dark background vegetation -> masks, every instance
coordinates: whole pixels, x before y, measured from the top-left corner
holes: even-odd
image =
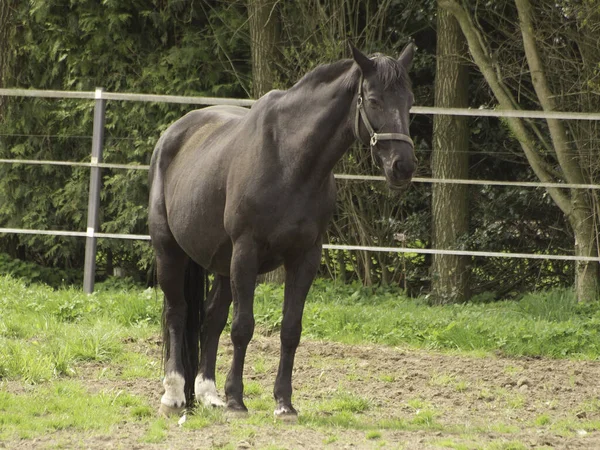
[[[137,0],[126,2],[114,0],[34,0],[27,2],[7,1],[2,6],[10,9],[2,43],[1,87],[89,91],[102,86],[106,91],[247,98],[251,96],[253,79],[247,1]],[[314,0],[303,2],[277,2],[278,41],[273,87],[287,88],[315,66],[349,56],[348,41],[366,51],[396,54],[412,39],[419,47],[411,74],[417,106],[433,106],[436,52],[436,1],[392,0],[381,2],[366,0],[321,2]],[[561,212],[542,188],[469,186],[470,230],[461,241],[461,249],[562,254],[572,252],[572,235]],[[383,183],[339,180],[338,209],[328,237],[330,243],[394,246],[431,247],[431,184],[416,183],[402,196],[389,192]],[[94,106],[92,101],[4,97],[0,106],[0,158],[89,161]],[[0,164],[0,227],[64,230],[85,230],[90,170],[83,168]],[[106,110],[105,162],[148,164],[154,144],[163,130],[192,106],[110,101]],[[0,238],[0,272],[13,271],[55,285],[81,282],[85,240],[77,238],[4,234]],[[471,293],[481,300],[519,296],[525,291],[572,284],[574,266],[567,262],[490,258],[471,258]],[[366,284],[400,284],[413,296],[430,292],[429,258],[417,255],[325,251],[321,275],[347,281],[359,280]],[[469,118],[469,178],[517,181],[538,181],[505,124],[497,118]],[[146,171],[103,170],[101,226],[102,232],[146,234],[147,175]],[[153,282],[152,253],[148,242],[100,239],[99,244],[98,278],[105,279],[117,266],[139,283]],[[411,129],[420,163],[418,176],[430,176],[433,116],[413,115]],[[375,174],[367,150],[356,147],[340,162],[337,173]],[[495,102],[477,69],[470,67],[469,103],[473,108],[494,106]]]

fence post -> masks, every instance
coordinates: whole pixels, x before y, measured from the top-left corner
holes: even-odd
[[[90,181],[87,224],[87,232],[85,253],[84,274],[84,284],[83,288],[85,293],[90,294],[93,292],[94,288],[96,261],[96,238],[95,234],[98,230],[99,224],[99,211],[101,180],[100,173],[100,168],[96,165],[102,162],[102,153],[104,138],[105,111],[106,101],[102,98],[103,88],[96,88],[95,93],[95,102],[93,126],[92,149],[91,158]]]

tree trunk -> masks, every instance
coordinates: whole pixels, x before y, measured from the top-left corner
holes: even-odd
[[[271,0],[248,0],[248,11],[251,46],[252,72],[253,80],[253,87],[252,94],[256,99],[272,89],[275,78],[274,62],[277,60],[276,55],[278,35],[278,17],[276,7],[277,1]]]
[[[546,119],[551,140],[551,145],[543,139],[543,132],[530,121],[526,122],[520,118],[508,117],[505,122],[518,140],[531,167],[538,178],[543,182],[556,182],[555,176],[568,183],[579,184],[586,184],[590,182],[589,177],[580,165],[581,159],[572,157],[572,144],[562,121],[555,119]],[[457,20],[467,40],[471,56],[486,80],[498,102],[501,109],[512,110],[520,109],[517,101],[503,80],[500,62],[495,60],[481,33],[467,9],[458,0],[438,0],[438,5],[452,14]],[[598,242],[594,223],[595,215],[589,193],[578,189],[572,189],[569,195],[556,187],[546,187],[547,192],[569,221],[575,236],[574,253],[578,256],[598,256]],[[533,21],[532,7],[528,0],[514,0],[519,16],[519,24],[525,56],[537,100],[544,111],[556,111],[556,94],[551,91],[547,78],[552,72],[547,72],[538,49]],[[581,261],[576,263],[575,289],[579,301],[597,300],[598,288],[600,283],[598,263]],[[547,160],[551,154],[560,167],[558,172]]]
[[[248,0],[247,4],[248,12],[248,18],[251,42],[252,76],[253,76],[252,93],[255,98],[259,98],[272,89],[275,78],[275,68],[278,34],[278,16],[276,8],[277,0]],[[285,279],[285,271],[283,266],[258,278],[260,282],[284,283]]]
[[[14,18],[14,9],[16,2],[15,0],[0,0],[0,88],[10,88],[12,75],[14,72],[14,63],[12,50],[14,46],[12,35],[15,29]],[[0,251],[8,253],[13,258],[19,258],[19,252],[20,252],[18,235],[10,234],[2,238],[2,245],[0,245]],[[5,118],[7,103],[10,97],[0,96],[0,124],[5,123]],[[5,155],[0,155],[2,157],[8,157]]]
[[[574,202],[573,214],[569,217],[569,221],[573,229],[575,237],[575,256],[598,257],[598,247],[594,217],[589,213],[590,209],[590,203],[589,194],[585,191],[573,192],[573,204]],[[592,261],[577,261],[575,265],[575,290],[577,294],[578,301],[583,302],[596,301],[599,290],[599,263]],[[580,202],[583,206],[579,208],[577,206]]]
[[[14,2],[13,0],[2,0],[0,3],[0,88],[4,88],[8,87],[8,82],[11,71],[11,41],[10,36],[12,27],[11,26],[13,12]],[[4,105],[7,97],[0,96],[0,121],[3,121]]]
[[[468,107],[468,69],[464,62],[466,51],[465,39],[457,22],[452,15],[438,6],[435,93],[435,107]],[[432,177],[437,178],[463,179],[468,178],[468,147],[469,133],[467,116],[435,115],[433,125]],[[438,183],[433,185],[432,194],[432,237],[434,248],[447,249],[456,249],[462,236],[468,232],[468,187],[464,185]],[[432,295],[434,303],[443,303],[463,301],[468,298],[469,264],[469,257],[453,255],[433,255],[431,270],[432,284]]]
[[[557,110],[555,96],[549,84],[545,66],[539,51],[534,28],[532,7],[529,0],[514,0],[518,11],[520,28],[523,39],[525,53],[535,92],[544,111],[552,111]],[[590,194],[580,189],[572,189],[570,197],[570,208],[567,214],[575,235],[575,255],[580,256],[597,256],[597,241],[595,236],[594,215]],[[581,160],[572,156],[572,148],[566,128],[563,121],[549,118],[546,120],[557,158],[567,182],[581,184],[590,182],[581,165]],[[586,261],[576,261],[575,285],[578,301],[587,301],[596,300],[598,292],[598,263]]]

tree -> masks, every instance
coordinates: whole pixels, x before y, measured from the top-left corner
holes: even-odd
[[[500,109],[507,110],[523,109],[520,100],[549,112],[558,110],[563,98],[590,90],[584,86],[591,80],[583,78],[573,57],[573,46],[563,45],[567,38],[564,34],[577,20],[577,15],[572,16],[572,7],[577,5],[591,14],[596,7],[593,2],[573,3],[566,1],[557,6],[537,5],[535,12],[529,0],[515,0],[513,4],[506,2],[494,5],[493,15],[500,16],[503,22],[500,27],[484,28],[480,10],[473,12],[456,0],[441,0],[439,4],[456,18],[467,40],[472,58],[483,75],[498,102]],[[546,119],[544,127],[534,121],[511,117],[506,119],[506,123],[518,141],[532,169],[540,181],[580,184],[590,184],[592,174],[585,165],[586,159],[581,151],[585,144],[568,132],[568,128],[562,120]],[[598,243],[595,225],[594,195],[582,189],[572,189],[568,191],[550,186],[546,191],[565,215],[574,234],[574,255],[587,257],[598,255]],[[579,301],[588,301],[597,299],[599,283],[598,263],[580,260],[576,265],[575,278],[575,287]],[[528,84],[520,78],[516,89],[510,85],[512,72],[521,71],[522,66],[528,68],[530,79]],[[568,60],[575,65],[568,71],[555,71],[556,67],[548,68],[548,61]],[[597,39],[598,30],[589,27],[587,35],[579,33],[579,40]],[[552,17],[553,29],[543,28],[544,21],[535,19],[544,15]],[[582,91],[575,90],[561,91],[555,88],[569,84],[584,87]],[[501,46],[491,48],[498,33],[508,37]],[[582,58],[581,50],[586,46],[579,44],[574,52],[577,57]],[[505,28],[517,22],[517,29]],[[515,30],[519,37],[515,40]],[[499,59],[506,55],[506,60]]]
[[[0,3],[0,87],[3,88],[7,87],[12,65],[12,52],[10,44],[11,42],[10,37],[12,28],[12,24],[14,8],[14,0],[5,0]],[[3,106],[6,97],[0,97],[0,121],[3,121]]]
[[[252,95],[257,99],[273,89],[276,77],[275,63],[277,56],[278,31],[279,27],[278,21],[277,0],[248,0],[247,4],[252,66]],[[282,266],[264,275],[260,281],[280,283],[285,282],[285,271]]]
[[[278,20],[277,1],[273,0],[248,0],[248,18],[252,66],[252,95],[257,99],[272,89],[276,78],[274,63],[277,59],[278,27],[279,29]]]
[[[410,0],[337,0],[326,2],[319,0],[309,0],[300,2],[282,2],[282,58],[279,64],[283,87],[287,87],[317,65],[330,62],[348,56],[348,42],[352,42],[367,53],[380,52],[390,55],[398,54],[408,41],[408,37],[416,33],[423,34],[412,70],[419,75],[413,77],[413,89],[419,105],[431,103],[426,97],[431,90],[428,86],[435,62],[428,44],[434,42],[432,25],[435,1],[417,2]],[[328,230],[326,241],[335,244],[358,244],[368,246],[412,245],[428,234],[429,195],[416,185],[400,195],[389,191],[381,182],[364,182],[337,180],[338,192],[336,214]],[[379,252],[325,250],[323,275],[338,277],[344,281],[356,280],[368,285],[381,283],[401,284],[412,292],[420,292],[427,274],[426,263],[421,256]],[[335,169],[336,173],[380,175],[366,148],[357,145],[348,152]],[[414,125],[430,120],[422,116],[414,118],[411,130],[420,157],[424,134],[431,135],[430,124],[417,132]],[[425,161],[419,165],[423,167],[429,165]]]
[[[435,107],[467,107],[469,94],[468,89],[468,68],[464,61],[466,50],[466,42],[458,24],[452,15],[439,7],[437,23],[437,64],[435,82]],[[432,177],[441,179],[452,178],[463,179],[468,178],[469,158],[468,149],[469,133],[467,116],[435,115],[433,125]],[[448,184],[433,184],[432,195],[432,239],[434,248],[456,249],[460,241],[468,231],[468,185]],[[433,302],[444,303],[450,301],[463,301],[468,298],[469,270],[469,257],[453,255],[433,255],[431,270]]]
[[[249,49],[244,5],[216,2],[215,9],[204,11],[203,6],[209,2],[167,2],[160,0],[137,0],[130,2],[49,0],[25,2],[0,2],[0,7],[14,6],[10,27],[0,26],[0,32],[9,34],[9,41],[0,40],[0,48],[10,48],[14,66],[12,86],[22,88],[91,91],[99,85],[109,91],[235,97],[246,96],[242,74],[249,74]],[[85,230],[89,170],[85,168],[0,164],[0,226],[11,228]],[[0,158],[89,161],[94,102],[81,100],[13,98],[5,106],[5,120],[0,121]],[[195,106],[133,102],[109,102],[106,111],[106,133],[104,156],[106,162],[147,164],[160,132]],[[147,234],[147,172],[131,170],[102,170],[103,184],[101,203],[101,228],[102,232]],[[11,235],[0,238],[0,252],[58,269],[71,268],[81,277],[84,241],[79,238],[32,235]],[[111,266],[110,261],[142,280],[153,256],[148,243],[101,240],[98,246],[98,266],[100,275]],[[227,39],[221,39],[230,26],[239,31]]]

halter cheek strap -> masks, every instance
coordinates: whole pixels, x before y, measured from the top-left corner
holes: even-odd
[[[355,136],[360,142],[360,130],[359,126],[361,118],[369,134],[370,138],[369,144],[371,148],[371,150],[377,145],[378,141],[387,140],[400,140],[409,143],[414,149],[414,143],[408,135],[401,133],[376,133],[368,118],[365,110],[362,90],[363,78],[361,74],[358,90],[357,105],[355,119]]]

